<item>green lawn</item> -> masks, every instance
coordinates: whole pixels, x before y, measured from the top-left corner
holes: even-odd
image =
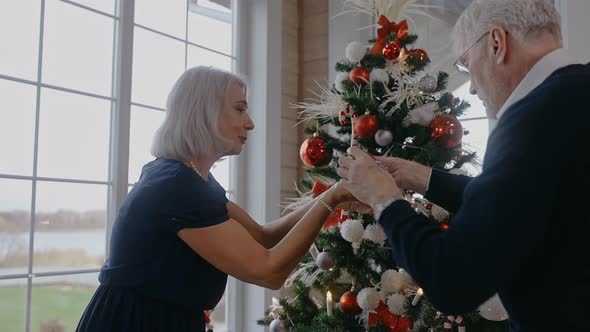
[[[80,318],[94,291],[93,289],[87,288],[81,288],[61,285],[49,286],[34,286],[32,294],[31,321],[31,332],[39,332],[41,323],[44,321],[57,320],[66,326],[65,331],[74,331]],[[26,287],[12,286],[14,287],[0,287],[0,325],[2,332],[24,332],[25,309],[26,297]]]

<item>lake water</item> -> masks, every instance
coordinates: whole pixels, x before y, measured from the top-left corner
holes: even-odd
[[[67,251],[70,250],[82,250],[90,257],[105,257],[106,233],[103,231],[84,231],[82,232],[36,232],[34,239],[34,249],[36,253],[53,250]],[[81,283],[91,285],[97,285],[97,273],[91,273],[66,276],[44,277],[35,278],[34,283],[43,283],[62,282]],[[0,244],[0,250],[5,249],[4,245],[10,241],[12,244],[24,249],[24,254],[28,253],[29,243],[29,233],[0,233],[0,241],[5,242]],[[40,266],[34,268],[34,272],[45,272],[64,271],[76,269],[86,269],[86,267],[79,268],[70,266]],[[27,266],[21,267],[0,268],[0,276],[27,273]],[[5,285],[26,284],[26,278],[21,279],[13,279],[0,281],[0,286]]]
[[[105,256],[106,235],[106,231],[84,231],[82,232],[36,232],[34,238],[34,250],[37,252],[52,250],[72,250],[70,249],[84,250],[88,256],[95,257]],[[4,240],[7,235],[12,238],[16,238],[18,242],[28,248],[29,244],[29,233],[0,233],[0,238]]]

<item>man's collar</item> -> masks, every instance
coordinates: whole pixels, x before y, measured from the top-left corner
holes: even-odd
[[[581,62],[569,56],[569,55],[562,47],[549,53],[536,63],[518,85],[504,104],[496,116],[498,120],[505,112],[512,105],[525,97],[549,77],[552,73],[561,68],[574,64],[580,64]]]

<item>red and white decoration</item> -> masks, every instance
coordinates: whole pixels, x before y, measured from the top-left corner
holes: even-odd
[[[462,316],[460,315],[456,316],[449,315],[446,320],[444,324],[445,331],[447,332],[451,332],[452,330],[453,323],[456,323],[458,327],[458,332],[466,332],[466,328],[464,320]]]

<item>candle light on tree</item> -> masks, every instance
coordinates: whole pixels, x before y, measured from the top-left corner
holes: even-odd
[[[328,291],[326,297],[326,298],[327,315],[332,317],[333,311],[333,302],[332,295],[330,291]]]
[[[411,306],[416,306],[421,297],[424,293],[422,288],[419,288],[416,293],[411,303],[413,305]]]

